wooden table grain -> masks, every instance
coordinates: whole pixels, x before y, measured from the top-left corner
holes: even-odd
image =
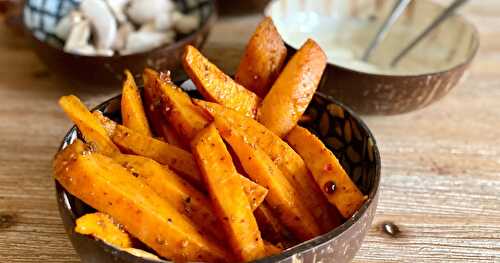
[[[471,2],[462,12],[478,27],[481,38],[481,47],[466,80],[441,101],[426,108],[412,113],[390,117],[363,117],[379,142],[383,164],[380,203],[372,226],[354,262],[500,262],[500,2],[493,0]],[[79,262],[78,258],[66,237],[56,205],[53,180],[51,176],[51,160],[64,134],[71,125],[57,106],[57,99],[62,95],[74,93],[82,97],[91,106],[119,92],[118,87],[107,89],[77,89],[72,83],[64,82],[53,76],[31,51],[22,38],[14,36],[4,26],[0,26],[0,262]],[[226,19],[217,23],[204,52],[226,71],[233,72],[249,35],[260,18],[256,16]],[[398,227],[399,233],[393,236],[386,234],[381,226],[389,221]]]

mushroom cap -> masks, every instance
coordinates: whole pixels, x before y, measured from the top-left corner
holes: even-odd
[[[154,20],[163,13],[168,13],[172,11],[175,7],[173,3],[169,0],[131,0],[130,5],[127,11],[130,18],[134,23],[139,24],[144,24]]]
[[[115,19],[112,13],[105,2],[101,0],[82,0],[80,7],[82,13],[90,22],[93,28],[95,33],[96,47],[98,49],[110,49],[115,39],[117,31],[117,24]]]

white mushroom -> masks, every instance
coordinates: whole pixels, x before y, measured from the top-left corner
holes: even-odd
[[[153,22],[149,22],[144,24],[139,28],[139,31],[144,32],[155,32],[157,31],[155,25],[155,23]]]
[[[72,11],[64,17],[60,19],[54,30],[55,35],[64,40],[66,40],[75,24],[81,21],[83,18],[81,13],[77,11]]]
[[[113,50],[109,49],[98,49],[95,51],[96,55],[103,56],[113,56],[114,52]]]
[[[95,32],[96,48],[99,49],[110,49],[113,43],[116,36],[117,26],[116,20],[106,4],[103,0],[83,0],[80,5],[80,8],[83,14],[91,23]]]
[[[164,13],[168,13],[172,11],[175,7],[173,3],[169,0],[131,0],[130,5],[127,11],[127,13],[132,20],[134,22],[138,24],[144,24],[151,21],[154,21],[156,17]]]
[[[179,32],[185,34],[187,34],[191,32],[196,29],[199,25],[200,21],[200,17],[199,16],[194,14],[190,14],[186,15],[180,12],[176,11],[175,10],[172,14],[172,18],[174,26],[175,29]]]
[[[114,52],[122,54],[129,54],[147,51],[174,41],[177,32],[188,34],[198,27],[200,20],[199,15],[185,15],[176,10],[175,2],[171,0],[81,0],[79,11],[74,11],[60,20],[54,31],[61,39],[66,40],[64,51],[86,55],[113,56]]]
[[[172,31],[164,32],[156,32],[140,31],[136,31],[138,32],[133,32],[128,35],[127,42],[124,50],[120,51],[121,54],[129,54],[143,52],[173,41],[176,34]]]
[[[173,12],[164,12],[155,17],[154,24],[156,30],[163,31],[171,29],[173,25],[173,21],[172,16]]]
[[[81,55],[91,56],[95,56],[96,55],[96,51],[94,47],[92,45],[88,44],[87,45],[81,46],[70,51],[68,52]]]
[[[119,28],[117,32],[117,34],[113,44],[112,47],[115,50],[120,50],[124,48],[129,34],[130,33],[134,31],[134,27],[129,23],[123,23]]]
[[[116,19],[119,23],[123,23],[126,22],[127,18],[124,12],[125,7],[129,1],[130,0],[106,0],[106,2],[109,7],[114,15]]]
[[[89,45],[90,33],[91,29],[89,21],[83,20],[74,25],[71,31],[65,44],[64,51],[71,53],[86,55],[95,55],[95,50],[93,46]]]

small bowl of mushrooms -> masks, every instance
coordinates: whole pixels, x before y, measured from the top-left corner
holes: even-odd
[[[160,70],[176,70],[180,65],[180,59],[185,45],[202,46],[207,37],[211,27],[216,20],[217,14],[214,1],[204,0],[44,0],[26,0],[23,10],[23,21],[38,56],[46,63],[50,70],[67,79],[86,84],[107,84],[121,81],[124,69],[129,69],[133,73],[140,74],[143,68],[148,67]]]

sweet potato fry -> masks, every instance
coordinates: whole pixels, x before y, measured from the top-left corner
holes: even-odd
[[[85,235],[91,235],[110,244],[120,248],[128,248],[132,247],[132,243],[131,238],[128,233],[125,232],[119,224],[117,224],[111,216],[107,214],[99,212],[87,214],[77,219],[76,222],[75,232]]]
[[[156,80],[159,76],[159,73],[151,69],[145,68],[143,73],[144,93],[144,97],[145,111],[149,121],[153,129],[157,136],[165,137],[163,134],[163,126],[167,123],[163,120],[163,116],[160,110],[160,98],[155,92],[154,86]]]
[[[211,234],[219,240],[224,240],[224,232],[213,212],[211,203],[207,196],[192,186],[173,171],[151,159],[136,155],[116,155],[113,159],[129,170],[135,176],[142,180],[154,190],[159,195],[167,200],[176,207],[179,212],[186,215],[190,218],[207,233]],[[248,201],[251,202],[251,207],[253,211],[263,202],[267,194],[267,189],[252,182],[243,184]],[[250,180],[240,175],[239,174],[240,180]]]
[[[332,204],[336,206],[339,211],[344,218],[350,218],[359,208],[363,204],[365,200],[364,196],[346,173],[333,153],[314,135],[304,128],[297,126],[287,135],[286,139],[291,146],[295,149],[304,160],[308,168],[312,173],[315,180],[325,196]]]
[[[228,124],[215,116],[214,122],[224,140],[229,143],[235,152],[248,176],[261,185],[268,188],[269,192],[266,201],[281,220],[295,235],[303,241],[315,237],[321,233],[320,229],[307,207],[297,192],[287,179],[270,158],[259,146],[249,142],[248,136],[240,133],[226,124]]]
[[[188,152],[180,148],[170,144],[136,132],[122,125],[116,123],[102,115],[100,112],[94,112],[94,116],[96,116],[106,128],[107,133],[114,143],[126,152],[132,153],[150,158],[162,164],[167,165],[174,170],[182,175],[191,182],[196,185],[201,185],[201,178],[197,167],[192,155]]]
[[[140,93],[135,83],[134,78],[130,72],[131,71],[125,70],[126,79],[123,84],[121,103],[121,114],[123,122],[123,125],[131,129],[147,136],[152,136],[148,121],[144,109]]]
[[[217,117],[227,125],[247,135],[248,142],[257,145],[268,155],[297,190],[320,226],[323,232],[328,231],[339,225],[340,220],[330,213],[331,209],[329,204],[307,169],[306,165],[300,156],[285,142],[272,132],[253,119],[247,118],[232,110],[217,104],[199,100],[195,100],[195,104],[200,106],[209,112],[212,116]]]
[[[189,149],[189,145],[184,144],[175,130],[165,119],[162,113],[161,104],[161,99],[159,94],[157,94],[155,86],[156,86],[156,80],[159,79],[163,81],[169,81],[170,79],[169,74],[161,74],[151,69],[147,68],[143,71],[144,93],[144,101],[146,114],[148,118],[150,124],[157,135],[162,137],[166,142],[184,149]]]
[[[316,90],[326,65],[326,56],[320,47],[313,40],[309,39],[297,52],[291,59],[285,67],[262,102],[262,104],[258,111],[257,120],[280,137],[285,136],[296,124],[306,109]]]
[[[275,27],[271,18],[266,17],[258,26],[248,43],[246,47],[245,52],[241,60],[234,79],[240,84],[256,94],[262,98],[266,95],[271,86],[278,76],[285,62],[287,54],[287,50],[283,41],[280,35]]]
[[[185,71],[193,81],[200,93],[208,100],[222,104],[239,112],[249,117],[254,118],[258,106],[260,102],[260,98],[254,93],[237,83],[219,69],[206,58],[194,47],[190,45],[186,47],[183,57],[183,63]]]
[[[134,155],[118,155],[112,158],[130,171],[135,176],[140,179],[153,189],[158,195],[167,200],[181,213],[187,216],[197,225],[201,228],[203,232],[211,235],[222,241],[224,240],[223,230],[213,212],[209,198],[204,194],[192,186],[186,181],[169,169],[153,160],[145,157]]]
[[[192,103],[191,98],[183,91],[172,83],[163,81],[162,82],[158,77],[155,82],[155,88],[161,99],[162,107],[162,112],[166,118],[176,130],[177,134],[181,135],[185,143],[189,143],[199,131],[203,129],[208,123],[207,118],[202,111]]]
[[[83,136],[86,142],[96,147],[98,151],[111,155],[120,153],[119,149],[115,146],[107,134],[106,131],[97,118],[94,117],[83,103],[74,95],[60,97],[59,103],[60,105],[67,115],[79,129]]]
[[[106,128],[106,130],[112,139],[122,148],[126,151],[132,153],[150,158],[162,164],[167,165],[178,173],[184,176],[184,178],[196,186],[200,189],[204,189],[201,176],[194,160],[192,154],[179,148],[162,141],[139,134],[123,126],[116,123],[102,115],[100,112],[94,112],[94,116],[96,116]],[[242,186],[251,204],[253,209],[259,206],[264,200],[268,190],[261,186],[239,174],[238,177]]]
[[[165,125],[161,125],[162,132],[163,134],[162,138],[168,143],[188,151],[189,147],[186,143],[185,144],[175,130],[170,124],[166,123],[163,124]]]
[[[291,235],[288,231],[282,224],[279,220],[273,213],[270,207],[266,203],[262,203],[256,210],[255,208],[254,214],[256,218],[258,225],[264,239],[270,241],[274,243],[284,243],[288,244],[291,240]]]
[[[259,207],[264,201],[268,193],[268,190],[264,187],[256,183],[242,175],[238,173],[238,177],[249,202],[251,207],[253,211]]]
[[[267,257],[281,253],[283,250],[283,249],[277,246],[276,246],[269,242],[265,241],[264,240],[265,252],[265,253]]]
[[[98,153],[84,153],[78,152],[78,148],[71,145],[56,155],[54,162],[54,175],[57,181],[70,193],[99,211],[109,214],[131,234],[150,247],[162,256],[180,262],[193,261],[225,262],[230,261],[230,255],[217,243],[199,233],[197,227],[185,216],[181,214],[171,205],[159,196],[149,187],[140,180],[131,175],[127,170],[111,159]]]
[[[218,217],[224,227],[234,254],[242,261],[251,261],[265,256],[265,250],[263,241],[254,216],[249,203],[246,197],[229,153],[222,139],[215,128],[212,124],[200,132],[192,142],[192,150],[196,160],[201,170],[211,198],[213,206]]]

